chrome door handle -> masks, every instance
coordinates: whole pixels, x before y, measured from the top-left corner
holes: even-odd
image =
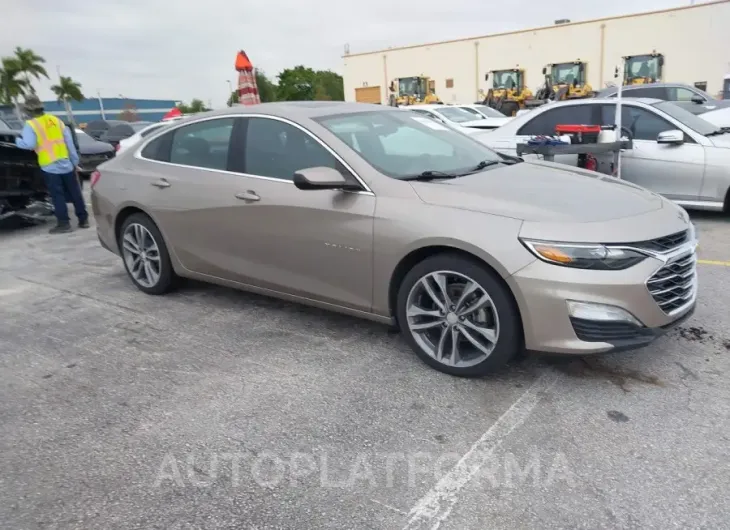
[[[154,186],[160,188],[166,188],[171,186],[171,185],[166,179],[162,178],[152,183],[150,183]]]
[[[246,190],[248,191],[238,193],[234,196],[238,199],[248,201],[258,201],[261,199],[260,198],[255,192],[251,190]]]

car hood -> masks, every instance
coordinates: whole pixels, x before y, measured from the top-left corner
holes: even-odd
[[[548,162],[539,161],[507,165],[475,174],[450,180],[423,182],[411,182],[415,191],[425,203],[504,216],[531,222],[577,223],[598,223],[637,216],[661,209],[665,201],[658,195],[622,180],[598,173]]]

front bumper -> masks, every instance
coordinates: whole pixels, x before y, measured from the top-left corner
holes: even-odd
[[[526,349],[534,351],[565,354],[587,354],[638,348],[644,346],[690,317],[695,308],[697,288],[695,242],[682,247],[665,256],[648,257],[642,262],[624,271],[592,271],[563,267],[537,260],[507,279],[517,300],[523,321]],[[627,319],[588,319],[570,312],[568,300],[599,307],[611,306],[629,314]],[[681,297],[674,303],[668,303],[672,285],[661,284],[662,289],[657,289],[657,281],[663,281],[671,271],[671,266],[682,264],[680,279],[686,289],[675,289]]]

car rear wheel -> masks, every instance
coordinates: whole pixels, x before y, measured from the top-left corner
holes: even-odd
[[[142,291],[148,294],[157,295],[167,293],[177,286],[177,277],[172,267],[168,251],[161,234],[154,222],[146,214],[136,213],[127,218],[124,222],[120,231],[119,240],[119,245],[126,270],[135,285]]]
[[[485,375],[503,366],[522,349],[522,336],[521,319],[511,294],[494,272],[475,261],[458,255],[443,254],[428,258],[415,266],[405,277],[399,289],[397,304],[397,316],[402,331],[410,345],[422,360],[437,370],[454,375],[471,377]]]

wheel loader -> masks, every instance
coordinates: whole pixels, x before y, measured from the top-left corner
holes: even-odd
[[[394,79],[390,84],[389,89],[391,93],[389,99],[389,106],[405,106],[423,104],[438,104],[442,103],[435,92],[434,82],[427,77],[421,76]]]
[[[550,77],[546,77],[547,84],[551,86],[552,95],[549,99],[560,101],[568,99],[579,99],[590,98],[594,96],[593,88],[587,81],[586,64],[579,59],[573,62],[559,63],[548,64],[543,70],[543,74]]]
[[[492,87],[488,89],[486,95],[481,103],[489,106],[497,110],[507,116],[512,116],[516,115],[517,111],[531,105],[528,103],[534,100],[532,91],[525,86],[525,70],[517,68],[503,70],[493,70],[485,75],[485,81],[489,81],[490,73],[492,76]]]
[[[664,59],[663,55],[654,51],[650,54],[627,56],[624,57],[624,68],[623,85],[629,85],[644,84],[661,82],[662,78]]]

